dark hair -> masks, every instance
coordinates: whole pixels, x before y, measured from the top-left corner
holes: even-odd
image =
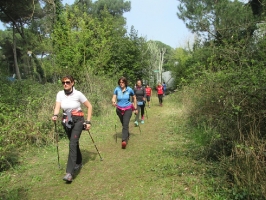
[[[142,80],[141,79],[137,79],[136,84],[139,80],[141,83],[142,85]]]
[[[127,79],[124,77],[120,77],[118,81],[118,85],[120,85],[120,81],[123,81],[124,82],[126,87],[127,87],[128,83]]]
[[[71,82],[75,82],[73,77],[71,75],[67,75],[61,78],[63,79],[60,80],[64,81],[64,79],[69,79]]]

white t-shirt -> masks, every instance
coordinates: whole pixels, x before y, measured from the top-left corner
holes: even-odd
[[[61,107],[64,111],[81,110],[81,103],[83,103],[88,100],[87,99],[80,91],[74,89],[74,86],[73,88],[73,92],[69,95],[65,95],[64,90],[58,92],[56,98],[56,102],[60,102],[61,103]]]

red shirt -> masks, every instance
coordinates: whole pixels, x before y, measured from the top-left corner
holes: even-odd
[[[149,87],[147,88],[146,89],[146,96],[151,96],[151,88]]]
[[[163,86],[157,86],[156,90],[157,88],[157,94],[163,94],[164,93],[163,90]]]

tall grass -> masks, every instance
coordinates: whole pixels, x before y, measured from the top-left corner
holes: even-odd
[[[233,77],[214,74],[208,74],[202,79],[189,86],[185,87],[178,94],[178,98],[186,108],[190,126],[195,127],[194,138],[202,148],[201,156],[213,161],[219,162],[219,169],[217,169],[221,176],[226,176],[227,193],[230,193],[232,199],[266,199],[266,193],[265,187],[266,181],[266,167],[265,128],[264,100],[265,91],[261,88],[252,88],[243,83],[235,84],[230,84],[229,80]]]
[[[55,103],[55,100],[57,92],[63,89],[61,84],[57,83],[53,84],[49,83],[43,85],[29,80],[18,81],[13,83],[7,82],[2,80],[0,107],[0,121],[2,125],[0,128],[0,171],[10,168],[19,161],[19,152],[24,149],[29,145],[35,145],[39,146],[48,145],[54,142],[55,138],[55,132],[54,125],[51,120]],[[101,77],[90,76],[90,80],[76,83],[75,88],[83,92],[88,99],[92,103],[93,109],[93,115],[96,116],[105,115],[107,109],[107,105],[110,104],[114,87],[116,84],[116,80],[109,79]],[[58,126],[58,132],[63,133],[62,127]]]

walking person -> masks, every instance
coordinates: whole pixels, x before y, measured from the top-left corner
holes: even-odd
[[[73,178],[74,173],[81,169],[82,165],[82,155],[79,146],[79,140],[83,129],[89,130],[91,127],[91,123],[92,105],[87,99],[84,94],[74,88],[75,81],[73,77],[68,75],[61,79],[64,89],[64,90],[58,92],[56,97],[56,101],[54,110],[54,114],[52,118],[53,121],[56,121],[61,107],[63,109],[63,113],[62,124],[69,140],[69,151],[67,164],[66,169],[66,174],[63,179],[64,181],[71,182]],[[84,113],[81,109],[81,103],[87,107],[87,119],[88,120],[84,121]]]
[[[162,87],[161,83],[158,83],[157,87],[156,88],[159,101],[159,105],[162,106],[163,100],[163,93],[164,95],[163,86]]]
[[[150,104],[152,93],[152,89],[147,83],[145,90],[146,88],[146,98],[148,106],[150,109]]]
[[[164,92],[163,96],[167,95],[166,94],[166,89],[167,87],[165,82],[164,81],[162,85],[163,87],[163,92]]]
[[[112,105],[117,107],[116,108],[116,112],[119,118],[122,125],[122,149],[125,149],[127,145],[129,137],[129,125],[130,119],[132,115],[132,109],[136,115],[138,113],[137,108],[136,96],[135,95],[133,89],[128,86],[128,82],[126,78],[125,77],[121,77],[118,81],[118,86],[115,88],[112,99]],[[130,98],[131,96],[132,98],[133,104],[131,103]]]
[[[141,80],[137,80],[136,85],[136,89],[135,87],[134,92],[136,96],[137,103],[137,107],[138,113],[136,114],[135,121],[135,126],[136,126],[140,125],[138,124],[139,120],[139,114],[141,114],[141,123],[144,124],[144,112],[146,97],[146,90],[144,86],[142,86],[142,82]]]

